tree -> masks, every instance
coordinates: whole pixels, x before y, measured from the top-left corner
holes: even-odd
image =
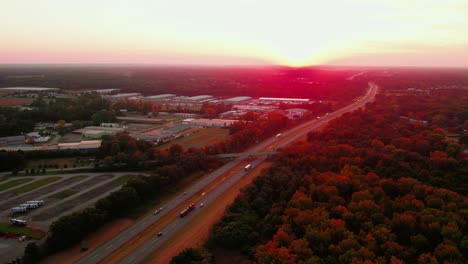
[[[28,243],[24,251],[24,255],[21,260],[23,262],[21,263],[29,264],[36,263],[40,261],[42,257],[40,251],[39,247],[33,242],[29,243]]]
[[[206,249],[202,248],[190,248],[183,251],[178,255],[172,258],[172,259],[169,264],[210,264],[214,263],[214,258]]]
[[[91,120],[93,121],[94,125],[99,125],[102,123],[107,123],[114,122],[117,120],[115,115],[114,112],[105,110],[102,110],[92,115]]]

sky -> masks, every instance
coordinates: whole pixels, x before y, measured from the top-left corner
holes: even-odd
[[[172,64],[219,65],[270,64],[295,66],[318,65],[399,66],[468,67],[468,0],[255,0],[84,0],[74,1],[52,0],[0,0],[0,64],[23,63],[77,63]]]

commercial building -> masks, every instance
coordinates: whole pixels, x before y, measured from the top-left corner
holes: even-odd
[[[109,98],[113,100],[126,99],[138,99],[142,97],[142,94],[140,93],[120,93],[113,95],[109,96]]]
[[[197,95],[199,96],[194,96],[186,98],[187,101],[196,102],[205,102],[213,100],[213,96],[209,95]]]
[[[101,145],[102,141],[100,140],[89,140],[85,141],[82,141],[74,143],[62,143],[58,144],[58,149],[74,149],[87,150],[98,149]]]
[[[124,129],[119,127],[109,127],[93,126],[89,126],[84,128],[73,131],[73,133],[77,134],[81,134],[83,138],[99,138],[105,135],[114,135],[120,132],[124,132]]]
[[[82,93],[94,93],[92,92],[102,95],[108,95],[119,91],[121,89],[98,89],[94,90],[90,90],[80,92]]]
[[[268,102],[287,103],[307,103],[311,100],[310,99],[296,98],[280,98],[264,97],[260,97],[259,100],[261,102]]]
[[[244,96],[237,96],[239,97],[234,97],[227,99],[224,100],[224,103],[231,104],[235,104],[244,103],[244,102],[252,100],[252,97]]]
[[[144,100],[152,101],[154,102],[167,101],[169,99],[176,97],[176,95],[174,94],[159,94],[161,95],[156,95],[144,97]]]
[[[206,127],[227,127],[236,122],[239,122],[239,120],[219,119],[197,119],[190,118],[183,120],[183,124],[188,124],[193,126]]]
[[[22,93],[36,93],[49,92],[58,91],[61,89],[59,88],[38,87],[8,87],[6,88],[0,88],[0,90],[4,91],[8,91]]]

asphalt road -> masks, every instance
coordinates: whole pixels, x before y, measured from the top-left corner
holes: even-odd
[[[244,162],[244,158],[239,158],[230,162],[206,176],[195,184],[184,191],[186,195],[180,195],[163,206],[165,209],[157,215],[149,215],[136,223],[113,238],[104,243],[94,250],[74,263],[98,263],[108,256],[110,256],[117,250],[134,237],[141,233],[152,224],[171,212],[182,204],[188,204],[187,200],[196,194],[202,192],[204,188],[233,168]],[[248,172],[240,170],[225,181],[219,184],[217,188],[208,193],[200,199],[195,210],[183,218],[177,217],[162,229],[163,236],[153,236],[147,240],[134,251],[116,263],[140,263],[153,251],[166,241],[200,212],[204,209],[198,206],[202,201],[207,207]],[[273,137],[264,141],[249,149],[245,152],[258,152],[264,150],[270,150],[283,147],[306,135],[307,133],[340,116],[344,113],[352,111],[363,106],[374,98],[377,92],[378,87],[373,83],[369,83],[369,88],[365,96],[359,100],[349,105],[318,119],[309,121],[282,133],[280,138]],[[252,168],[257,166],[264,161],[265,157],[260,157],[251,162]]]

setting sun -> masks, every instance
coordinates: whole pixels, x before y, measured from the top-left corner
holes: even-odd
[[[468,37],[463,32],[468,26],[468,17],[464,13],[468,5],[463,1],[382,1],[353,0],[311,1],[299,0],[291,2],[281,1],[219,1],[212,0],[190,1],[93,1],[85,0],[72,3],[54,0],[47,0],[39,2],[19,1],[5,1],[0,4],[2,19],[2,47],[0,58],[3,63],[128,63],[181,64],[281,64],[297,66],[303,65],[364,63],[378,65],[387,63],[405,65],[428,65],[426,53],[437,54],[447,53],[443,60],[436,56],[428,63],[437,65],[446,64],[466,65],[468,57]]]

